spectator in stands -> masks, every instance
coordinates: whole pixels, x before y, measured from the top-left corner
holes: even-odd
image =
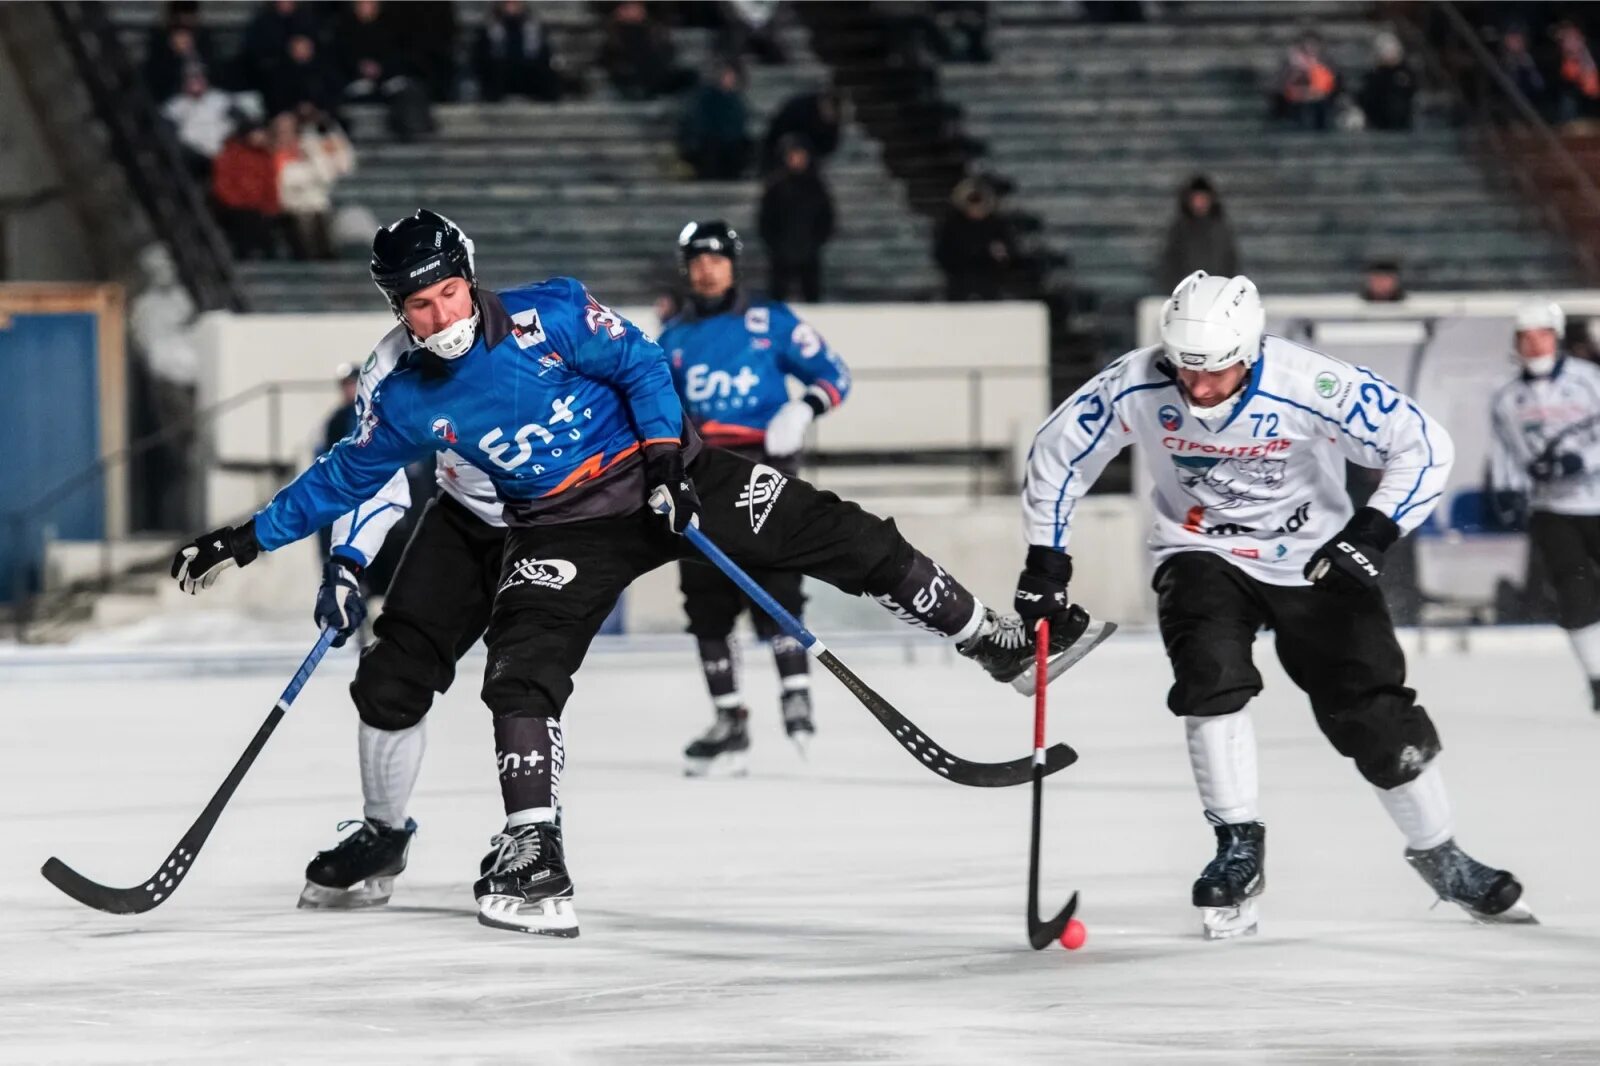
[[[1321,39],[1315,33],[1307,33],[1290,48],[1279,77],[1278,94],[1284,115],[1302,128],[1312,130],[1327,130],[1330,126],[1333,99],[1339,86],[1337,74],[1323,56]]]
[[[418,64],[405,50],[390,8],[374,0],[357,0],[349,6],[334,35],[339,47],[339,76],[344,100],[359,103],[377,103],[385,105],[387,126],[392,136],[403,142],[409,142],[434,128],[427,88],[415,74]]]
[[[212,79],[214,66],[214,55],[209,34],[199,25],[197,1],[168,2],[162,24],[151,28],[146,37],[145,49],[144,76],[153,97],[158,103],[163,103],[181,91],[185,70],[198,67]]]
[[[752,146],[748,131],[748,110],[743,94],[741,73],[731,63],[718,67],[711,81],[701,85],[689,100],[680,123],[678,141],[680,155],[691,166],[698,180],[735,180],[743,177],[748,164]]]
[[[952,301],[994,300],[1003,299],[1008,277],[1014,269],[1019,257],[1017,237],[1013,230],[997,212],[998,202],[995,192],[985,181],[967,177],[957,184],[952,194],[950,206],[937,228],[935,239],[935,258],[946,278],[946,299]]]
[[[1505,30],[1501,39],[1500,62],[1503,69],[1520,91],[1541,114],[1547,114],[1549,106],[1549,82],[1529,48],[1527,33],[1523,27],[1514,24]]]
[[[1389,259],[1371,260],[1366,269],[1362,290],[1360,294],[1363,300],[1374,303],[1399,302],[1405,300],[1407,295],[1402,284],[1399,262]]]
[[[237,78],[240,85],[267,95],[275,80],[278,70],[286,63],[290,39],[297,36],[306,36],[316,40],[320,38],[321,26],[316,7],[289,0],[274,0],[261,5],[244,30],[237,62]]]
[[[1236,240],[1215,187],[1206,175],[1195,175],[1179,191],[1178,212],[1169,227],[1156,272],[1159,291],[1169,292],[1195,270],[1204,270],[1210,274],[1233,276],[1241,272]]]
[[[761,155],[761,168],[764,173],[781,168],[784,162],[777,145],[788,135],[800,135],[806,139],[813,162],[820,164],[833,154],[840,143],[842,112],[840,96],[830,88],[819,91],[798,94],[787,100],[773,117],[763,140]]]
[[[128,303],[128,329],[147,378],[148,401],[154,429],[163,431],[163,438],[146,460],[146,484],[141,487],[150,494],[149,509],[155,528],[174,529],[194,520],[193,508],[196,389],[200,356],[191,332],[196,313],[195,303],[180,279],[167,246],[157,243],[147,246],[138,257],[145,285]]]
[[[386,5],[385,16],[392,24],[412,76],[420,80],[426,99],[433,102],[453,100],[458,96],[457,11],[461,5],[447,0],[408,0]]]
[[[1557,120],[1563,123],[1600,116],[1600,71],[1590,50],[1583,30],[1575,22],[1565,21],[1556,27],[1556,38],[1560,52],[1556,109]]]
[[[324,115],[319,121],[302,125],[295,114],[286,112],[273,118],[273,146],[277,168],[278,196],[286,234],[293,257],[299,260],[332,260],[334,256],[331,234],[332,204],[331,192],[335,182],[354,169],[354,155],[348,140],[338,126]]]
[[[693,72],[676,64],[673,46],[667,29],[653,18],[640,0],[625,0],[613,8],[607,19],[599,57],[614,86],[626,100],[643,100],[685,90],[694,84],[695,76]]]
[[[771,297],[786,302],[796,290],[805,303],[821,302],[822,249],[833,233],[835,218],[832,196],[815,168],[808,145],[801,134],[788,134],[780,144],[784,168],[769,182],[759,206],[759,232],[767,249]]]
[[[720,6],[723,23],[720,45],[722,55],[735,60],[749,54],[764,64],[781,64],[787,62],[787,56],[775,34],[775,22],[780,6],[778,0],[728,0]]]
[[[209,181],[212,163],[235,126],[235,105],[231,95],[211,86],[202,68],[194,67],[185,73],[181,93],[168,101],[163,107],[163,114],[173,125],[188,168],[199,182]]]
[[[1417,88],[1416,76],[1406,58],[1401,42],[1392,32],[1385,31],[1377,35],[1375,46],[1376,65],[1364,77],[1357,99],[1368,128],[1393,131],[1413,129],[1414,105]]]
[[[276,115],[285,112],[298,112],[304,107],[319,112],[338,115],[342,92],[337,71],[321,52],[315,40],[310,35],[298,34],[289,39],[284,60],[276,68],[263,94],[268,114]]]
[[[563,80],[555,68],[550,38],[541,20],[530,12],[523,0],[499,0],[478,32],[474,48],[474,69],[482,99],[491,103],[512,95],[548,102],[559,101],[563,91]]]
[[[266,129],[258,122],[244,121],[224,145],[214,164],[211,185],[213,211],[237,259],[272,258],[278,253],[275,235],[279,210],[277,166]]]

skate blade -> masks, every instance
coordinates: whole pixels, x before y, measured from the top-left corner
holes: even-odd
[[[1236,907],[1214,908],[1201,908],[1204,937],[1208,940],[1220,940],[1257,935],[1259,928],[1259,914],[1256,900],[1251,899]]]
[[[1475,923],[1486,925],[1540,925],[1539,919],[1520,901],[1506,910],[1496,914],[1487,914],[1473,910],[1465,905],[1458,904]]]
[[[737,752],[706,758],[685,757],[684,776],[694,778],[732,778],[748,776],[748,758],[746,752]]]
[[[479,899],[479,924],[490,928],[562,938],[575,938],[580,934],[572,897],[549,898],[537,901],[528,901],[515,896],[499,895],[488,895]]]
[[[1118,627],[1114,621],[1093,621],[1075,642],[1048,660],[1047,683],[1052,682],[1063,673],[1082,659],[1114,633]],[[1035,692],[1036,665],[1030,661],[1029,666],[1010,683],[1022,695],[1032,696]]]
[[[332,888],[307,881],[297,903],[297,909],[352,910],[385,906],[392,896],[395,876],[370,878],[347,889]]]
[[[809,761],[809,754],[815,731],[809,730],[799,730],[789,734],[789,739],[794,745],[803,761]]]

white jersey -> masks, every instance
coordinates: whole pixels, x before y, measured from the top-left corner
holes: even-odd
[[[1159,560],[1180,552],[1202,550],[1222,555],[1252,576],[1273,585],[1305,585],[1303,570],[1311,554],[1340,530],[1353,511],[1345,487],[1345,460],[1385,471],[1369,505],[1395,520],[1406,533],[1422,523],[1440,499],[1453,458],[1452,440],[1441,426],[1381,376],[1269,334],[1240,399],[1223,420],[1200,420],[1188,410],[1160,346],[1129,352],[1088,382],[1051,415],[1034,439],[1023,489],[1023,508],[1029,544],[1067,549],[1075,506],[1110,460],[1130,443],[1138,443],[1154,483],[1155,523],[1148,543]]]
[[[1600,366],[1564,355],[1548,378],[1520,375],[1497,390],[1491,404],[1493,439],[1490,468],[1492,485],[1496,490],[1528,493],[1531,509],[1570,515],[1600,515]],[[1553,456],[1575,454],[1582,459],[1582,468],[1576,475],[1536,484],[1531,480],[1526,467],[1547,451]]]
[[[333,553],[348,556],[365,567],[377,554],[389,532],[411,504],[409,485],[404,469],[399,469],[376,496],[335,521],[332,527]],[[485,523],[498,527],[504,526],[503,506],[488,475],[448,449],[437,453],[436,480],[439,486]],[[380,382],[385,379],[412,344],[405,326],[398,324],[376,346],[361,369],[356,400],[358,421],[365,413]]]

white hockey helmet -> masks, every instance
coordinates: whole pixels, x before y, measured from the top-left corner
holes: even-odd
[[[1259,356],[1264,325],[1264,311],[1255,285],[1246,276],[1222,277],[1196,271],[1180,282],[1161,310],[1160,339],[1170,360],[1181,369],[1218,371],[1240,362],[1251,366]]]
[[[1559,340],[1565,334],[1565,314],[1561,307],[1553,301],[1533,300],[1520,306],[1517,310],[1515,318],[1515,332],[1520,333],[1524,331],[1547,329],[1553,330]]]

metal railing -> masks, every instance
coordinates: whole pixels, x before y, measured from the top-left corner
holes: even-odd
[[[43,567],[45,533],[55,526],[62,505],[80,500],[86,492],[104,496],[107,484],[115,478],[126,478],[134,462],[164,447],[193,436],[197,440],[222,417],[256,402],[266,403],[271,467],[286,477],[294,464],[278,461],[285,436],[282,397],[286,394],[330,394],[332,388],[328,380],[264,382],[199,410],[190,417],[139,438],[121,448],[100,457],[23,504],[0,514],[0,528],[9,532],[14,558],[10,580],[12,618],[18,639],[23,639],[46,599],[88,591],[108,591],[123,574],[115,564],[113,539],[105,534],[99,539],[100,567],[94,578],[47,589]],[[128,525],[107,516],[108,529]]]

